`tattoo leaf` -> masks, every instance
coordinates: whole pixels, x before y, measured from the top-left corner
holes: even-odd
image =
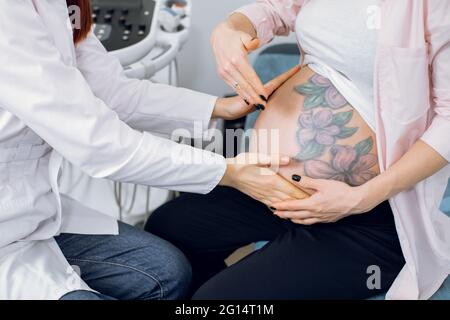
[[[306,147],[301,150],[295,158],[296,160],[303,161],[310,160],[318,157],[322,155],[325,149],[325,145],[321,145],[313,141],[313,142],[309,143]]]
[[[343,127],[342,126],[341,131],[336,137],[340,139],[345,139],[350,137],[354,135],[358,130],[358,128],[354,127]]]
[[[307,96],[307,97],[304,102],[304,109],[306,110],[310,110],[316,108],[320,106],[325,103],[324,96],[322,95],[310,95],[312,96]]]
[[[348,112],[343,112],[337,113],[333,115],[333,123],[338,126],[342,127],[349,123],[353,116],[353,111],[346,111]]]
[[[304,83],[306,84],[299,85],[295,87],[296,92],[302,95],[321,95],[325,92],[324,88],[318,86],[312,83]]]
[[[361,156],[369,154],[373,147],[373,141],[372,137],[369,137],[369,138],[358,143],[355,147],[355,149],[358,155]]]

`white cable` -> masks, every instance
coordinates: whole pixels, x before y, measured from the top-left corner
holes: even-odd
[[[117,206],[118,204],[119,214],[119,221],[121,221],[123,220],[122,211],[123,210],[122,205],[122,184],[118,182],[114,182],[114,194],[116,202]]]
[[[122,198],[123,194],[122,192],[123,188],[123,184],[119,182],[114,182],[114,194],[117,206],[118,206],[119,210],[119,220],[122,221],[123,219],[123,215],[124,213],[130,215],[131,215],[133,209],[135,205],[137,196],[137,185],[133,185],[133,190],[131,200],[131,202],[128,209],[126,208],[125,207],[125,203],[122,203]]]
[[[168,78],[169,85],[173,86],[173,73],[172,75],[173,71],[172,69],[173,67],[173,61],[171,61],[168,67],[168,73],[169,71]]]
[[[148,217],[149,216],[151,212],[150,211],[150,207],[151,191],[151,187],[148,186],[147,189],[146,206],[146,211],[145,215]]]
[[[178,58],[176,58],[174,59],[175,75],[176,75],[175,86],[179,87],[179,71]]]
[[[125,209],[125,213],[130,215],[131,214],[134,207],[136,200],[137,191],[137,187],[136,183],[133,187],[133,191],[131,201],[129,208],[130,209]]]

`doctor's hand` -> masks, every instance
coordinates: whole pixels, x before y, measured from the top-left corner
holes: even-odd
[[[228,20],[219,24],[214,30],[211,38],[211,42],[217,64],[219,76],[245,101],[250,105],[254,106],[258,109],[265,107],[269,94],[265,89],[259,77],[248,60],[248,54],[256,49],[260,46],[260,42],[256,37],[256,31],[250,21],[244,14],[236,13],[230,16]]]
[[[374,198],[364,185],[353,187],[340,181],[330,180],[314,179],[304,176],[293,175],[293,180],[296,185],[303,189],[312,191],[312,195],[306,199],[300,200],[290,200],[272,204],[275,209],[274,214],[281,218],[290,220],[295,223],[305,225],[310,225],[320,223],[332,223],[342,219],[348,216],[365,213],[377,206],[381,201]]]
[[[222,118],[226,120],[233,120],[241,118],[256,110],[255,106],[248,104],[238,96],[234,97],[228,98],[219,98],[216,103],[213,113],[212,118]],[[275,91],[283,84],[300,70],[300,66],[298,65],[268,82],[264,87],[269,96]]]
[[[288,181],[276,174],[277,169],[281,166],[289,165],[290,157],[276,155],[252,154],[241,154],[235,158],[231,159],[227,159],[227,171],[219,185],[233,187],[253,198],[265,204],[270,207],[275,203],[283,201],[298,199],[302,199],[308,196],[307,194]]]

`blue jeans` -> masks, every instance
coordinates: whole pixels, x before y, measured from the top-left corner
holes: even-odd
[[[85,291],[75,291],[65,295],[61,300],[148,300],[155,299],[160,300],[165,299],[169,300],[185,298],[189,290],[191,279],[191,269],[189,263],[182,253],[169,243],[149,233],[137,229],[123,223],[119,223],[119,235],[114,236],[106,235],[86,235],[64,234],[54,238],[70,264],[77,267],[81,273],[81,278],[93,289],[101,294]]]

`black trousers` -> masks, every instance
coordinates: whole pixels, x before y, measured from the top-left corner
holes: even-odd
[[[150,232],[171,242],[183,251],[190,261],[193,268],[194,283],[193,285],[194,299],[208,300],[247,299],[364,299],[387,291],[405,263],[400,246],[391,209],[388,202],[383,203],[369,213],[352,216],[332,224],[320,224],[309,226],[297,225],[289,221],[278,218],[264,205],[257,201],[232,188],[219,187],[207,195],[185,194],[157,210],[148,221],[146,228]],[[224,260],[237,249],[245,245],[262,240],[271,241],[262,249],[255,252],[227,269]]]

